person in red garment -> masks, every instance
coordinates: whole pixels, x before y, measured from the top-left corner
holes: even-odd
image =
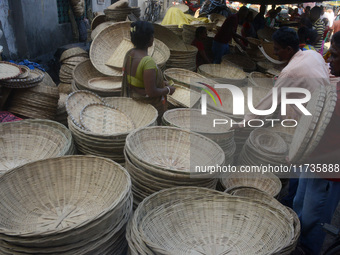
[[[207,55],[206,50],[205,52],[204,42],[207,38],[207,31],[206,27],[202,26],[201,26],[197,28],[195,32],[195,38],[191,44],[191,45],[195,46],[198,50],[196,57],[196,70],[200,65],[204,64],[208,64],[212,62],[211,61]]]
[[[340,200],[340,172],[335,172],[331,177],[327,174],[327,179],[321,177],[323,175],[315,176],[318,178],[304,178],[306,173],[303,173],[300,178],[296,195],[293,204],[293,208],[298,215],[301,222],[301,232],[299,249],[299,253],[293,253],[298,254],[319,255],[325,238],[326,233],[322,229],[322,224],[331,222],[332,217]],[[334,111],[330,121],[320,142],[312,154],[309,158],[309,164],[325,164],[328,168],[335,167],[339,168],[340,148],[340,81],[336,86],[337,99]],[[340,32],[336,32],[332,38],[329,59],[331,74],[340,77]]]

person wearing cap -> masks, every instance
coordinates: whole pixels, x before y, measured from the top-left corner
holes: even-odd
[[[169,86],[168,82],[164,82],[162,73],[151,56],[148,56],[148,48],[153,45],[154,37],[154,29],[152,24],[146,21],[137,21],[132,23],[131,24],[131,29],[130,33],[131,37],[131,41],[136,47],[127,52],[124,60],[123,71],[122,91],[121,95],[125,97],[131,97],[136,100],[153,105],[158,111],[158,122],[160,125],[161,118],[167,107],[166,97],[173,94],[175,90],[174,86]]]
[[[219,30],[215,36],[213,40],[212,48],[213,56],[213,64],[220,64],[223,56],[229,53],[229,43],[233,38],[245,51],[245,46],[242,45],[241,40],[247,41],[247,39],[236,33],[238,25],[240,21],[244,20],[247,15],[249,10],[246,6],[242,6],[237,13],[230,16],[226,19]]]
[[[294,201],[293,208],[299,216],[301,224],[301,229],[299,253],[295,254],[302,254],[319,255],[326,235],[322,228],[323,223],[330,223],[334,213],[340,200],[340,173],[336,172],[331,176],[327,175],[327,179],[322,178],[322,175],[314,176],[316,178],[304,178],[304,173],[300,178],[296,195]],[[333,91],[337,94],[337,99],[334,111],[322,137],[319,143],[310,156],[307,163],[310,164],[324,164],[328,167],[339,166],[340,150],[340,83],[339,81]],[[329,60],[331,74],[340,77],[340,32],[336,32],[332,37],[330,51],[331,54]]]

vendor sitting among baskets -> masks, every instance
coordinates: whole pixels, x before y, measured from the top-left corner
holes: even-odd
[[[207,31],[206,27],[202,26],[201,26],[197,28],[195,32],[195,38],[191,44],[191,45],[195,46],[198,50],[196,57],[196,70],[200,65],[205,64],[210,64],[211,62],[205,51],[204,42],[207,38]]]
[[[136,21],[131,24],[131,40],[135,47],[126,53],[125,60],[124,58],[122,89],[122,96],[126,97],[130,97],[139,101],[153,105],[158,111],[159,115],[157,121],[160,123],[161,118],[167,107],[166,96],[174,94],[175,88],[164,82],[162,73],[151,56],[148,56],[148,48],[153,45],[154,37],[154,29],[151,23],[144,21]]]

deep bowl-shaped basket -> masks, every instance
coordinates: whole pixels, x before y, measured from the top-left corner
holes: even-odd
[[[149,212],[144,216],[139,228],[143,240],[150,248],[156,254],[252,254],[271,254],[287,246],[291,240],[293,235],[293,227],[289,224],[287,219],[283,213],[268,205],[242,197],[233,196],[225,197],[217,196],[203,197],[194,200],[178,201],[170,203]]]
[[[224,152],[219,145],[206,137],[183,129],[171,127],[149,127],[147,128],[139,129],[131,133],[127,136],[125,148],[132,161],[136,166],[143,165],[150,166],[155,168],[162,169],[179,173],[198,174],[201,172],[197,169],[202,167],[214,165],[222,166],[223,165],[225,158]]]
[[[0,232],[2,239],[28,247],[44,248],[61,246],[74,243],[99,234],[113,224],[118,223],[131,212],[131,204],[127,203],[131,195],[131,182],[130,177],[126,170],[118,164],[108,159],[91,156],[68,156],[37,161],[14,169],[4,174],[0,180],[0,216]]]
[[[0,140],[1,153],[0,162],[0,174],[6,171],[30,162],[42,159],[54,157],[63,156],[71,152],[72,138],[70,131],[64,126],[54,121],[40,120],[25,120],[16,122],[0,123],[0,132],[1,133]]]
[[[240,187],[248,187],[255,188],[264,192],[274,197],[278,195],[281,190],[282,186],[280,179],[272,173],[258,173],[246,172],[242,173],[240,172],[236,173],[227,173],[224,177],[220,179],[221,185],[227,190],[224,192],[230,193],[234,190]],[[238,171],[240,168],[238,165]]]

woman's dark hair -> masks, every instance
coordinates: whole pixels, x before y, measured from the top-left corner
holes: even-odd
[[[154,34],[154,29],[152,24],[146,21],[136,21],[131,24],[131,31],[130,33],[132,42],[136,48],[143,49],[147,48],[148,45],[151,39]]]
[[[314,30],[306,27],[302,27],[298,29],[298,34],[300,43],[304,43],[312,45],[314,45],[316,41],[317,36],[317,32]]]
[[[198,39],[200,35],[201,34],[208,29],[205,28],[207,27],[201,26],[197,28],[195,32],[195,38],[197,38]]]
[[[281,27],[279,30],[275,31],[272,37],[273,41],[274,41],[278,44],[283,48],[287,48],[289,45],[294,51],[298,51],[299,49],[299,38],[297,34],[292,28],[286,27]]]

